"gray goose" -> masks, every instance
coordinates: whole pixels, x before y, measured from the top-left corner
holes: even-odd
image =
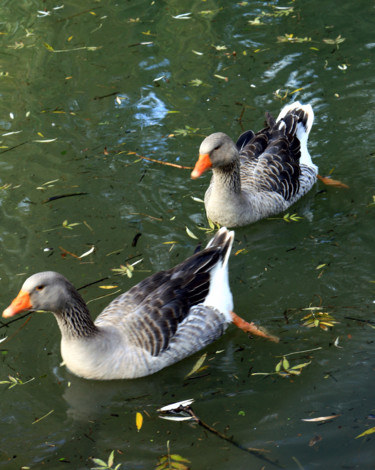
[[[276,121],[267,113],[267,127],[255,134],[249,130],[241,135],[236,144],[225,134],[220,132],[212,134],[204,139],[199,150],[200,156],[191,175],[193,179],[198,178],[205,171],[211,168],[213,173],[212,178],[204,199],[207,217],[214,222],[227,227],[243,226],[284,211],[312,188],[318,177],[318,168],[312,161],[307,148],[307,140],[315,117],[311,105],[303,105],[296,102],[283,107]]]
[[[200,350],[220,337],[232,321],[243,330],[275,340],[232,312],[233,302],[228,280],[228,261],[235,234],[222,227],[208,244],[206,248],[190,257],[172,269],[152,275],[112,301],[97,318],[94,322],[84,301],[73,285],[61,274],[50,271],[34,274],[25,281],[18,295],[3,313],[5,319],[27,310],[37,310],[50,311],[54,314],[61,332],[61,355],[66,366],[73,374],[88,379],[105,380],[142,377],[156,372]]]

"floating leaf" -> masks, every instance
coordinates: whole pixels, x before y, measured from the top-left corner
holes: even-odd
[[[278,42],[283,42],[298,43],[311,42],[311,38],[307,37],[301,38],[303,37],[294,37],[294,35],[292,34],[286,34],[283,36],[278,36],[277,38]]]
[[[53,139],[36,140],[31,141],[33,142],[38,143],[49,143],[53,142],[57,140],[57,138],[55,138]]]
[[[141,413],[139,412],[137,412],[136,415],[136,426],[138,433],[142,427],[143,421],[143,417]]]
[[[187,125],[185,125],[185,128],[181,129],[177,129],[173,131],[174,135],[178,135],[185,136],[196,133],[199,129],[200,128],[193,128]]]
[[[337,48],[339,48],[338,45],[345,41],[345,38],[342,38],[341,35],[338,35],[337,38],[333,39],[323,39],[323,42],[330,45],[336,45]]]
[[[307,422],[320,422],[329,420],[334,419],[342,415],[338,414],[336,415],[327,416],[323,417],[320,417],[308,419],[301,419],[302,421]]]
[[[43,43],[43,44],[47,49],[48,51],[53,52],[54,52],[54,48],[47,43]]]
[[[198,238],[186,225],[185,229],[186,227],[186,232],[190,238],[191,237],[193,239],[199,240],[198,239]]]
[[[318,270],[321,269],[326,266],[328,265],[325,263],[324,263],[319,265],[314,269]]]
[[[237,250],[234,254],[234,256],[236,256],[242,253],[243,254],[249,253],[247,252],[249,251],[245,248],[244,248]]]
[[[228,81],[228,77],[223,76],[216,74],[214,74],[214,77],[221,79],[225,81]]]
[[[174,16],[171,17],[175,19],[187,20],[191,19],[191,14],[193,13],[189,12],[187,13],[185,13]]]
[[[203,81],[197,78],[192,80],[189,83],[193,86],[197,87],[202,85],[203,83]]]
[[[185,379],[186,379],[197,372],[201,369],[201,367],[206,359],[207,355],[207,353],[204,353],[197,361],[191,370],[185,377]]]
[[[282,365],[285,370],[288,370],[290,366],[289,361],[284,357],[282,361]]]
[[[89,255],[95,251],[95,246],[92,246],[89,250],[83,253],[83,254],[78,257],[81,258],[85,257]]]
[[[375,433],[375,427],[373,427],[367,430],[355,437],[355,439],[366,436],[367,435],[371,435],[369,434]]]

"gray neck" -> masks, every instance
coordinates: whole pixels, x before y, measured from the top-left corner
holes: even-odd
[[[229,164],[223,167],[219,167],[213,168],[213,182],[215,186],[218,185],[218,187],[224,189],[229,192],[241,193],[240,167],[238,157]]]
[[[56,319],[63,338],[80,338],[93,336],[97,334],[98,330],[93,321],[86,305],[84,301],[77,291],[72,291],[72,298],[68,301],[66,303],[60,312],[54,313]]]

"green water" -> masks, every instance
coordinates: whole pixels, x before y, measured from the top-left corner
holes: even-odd
[[[234,327],[206,350],[208,367],[199,379],[183,379],[203,352],[145,379],[100,383],[77,379],[60,366],[59,332],[52,314],[36,314],[8,325],[0,319],[0,335],[9,339],[1,344],[0,382],[12,376],[29,383],[9,389],[7,384],[0,384],[0,466],[7,468],[58,469],[66,465],[77,470],[95,466],[90,457],[106,458],[115,449],[115,461],[127,469],[153,469],[167,449],[190,460],[191,469],[257,469],[274,467],[193,424],[160,420],[156,410],[167,403],[194,397],[193,409],[201,419],[245,447],[264,449],[266,456],[288,469],[375,469],[373,437],[354,438],[374,425],[374,322],[373,314],[374,294],[374,149],[375,145],[374,6],[372,2],[297,1],[293,2],[136,1],[47,2],[1,1],[0,151],[0,296],[5,309],[29,273],[51,269],[65,274],[77,287],[105,279],[81,291],[95,317],[114,296],[98,286],[117,283],[123,292],[152,272],[171,267],[194,252],[198,242],[187,235],[186,226],[204,243],[211,237],[196,227],[208,226],[202,205],[191,198],[203,197],[210,175],[192,182],[188,171],[138,159],[136,154],[185,166],[193,166],[202,137],[219,130],[236,138],[244,129],[261,129],[265,110],[276,115],[284,104],[296,99],[313,105],[316,117],[308,145],[320,172],[345,182],[349,190],[318,185],[290,210],[304,218],[299,221],[267,220],[237,230],[233,253],[230,262],[230,278],[237,313],[264,326],[281,338],[279,345],[248,337]],[[328,331],[302,326],[303,308],[318,305],[338,322]],[[310,363],[297,377],[259,376],[251,373],[273,371],[281,356],[300,351],[310,351],[288,356],[291,365]],[[139,260],[132,278],[116,276],[113,270],[128,260]],[[340,414],[327,423],[300,420]],[[136,431],[135,414],[140,411],[145,419],[140,432]],[[293,13],[281,15],[277,7],[292,7]],[[80,260],[75,257],[88,251],[93,245],[96,251]],[[52,197],[74,193],[82,194],[48,201]],[[173,17],[191,12],[185,19]]]

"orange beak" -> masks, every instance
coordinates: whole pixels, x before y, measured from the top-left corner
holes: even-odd
[[[191,174],[191,179],[195,179],[201,176],[204,172],[212,167],[212,163],[210,159],[209,154],[200,154],[199,157],[198,161],[197,161],[193,170]]]
[[[22,291],[22,289],[21,289],[17,296],[12,302],[9,307],[4,310],[2,314],[3,318],[9,318],[23,311],[28,310],[33,308],[30,300],[30,296],[28,292]]]

